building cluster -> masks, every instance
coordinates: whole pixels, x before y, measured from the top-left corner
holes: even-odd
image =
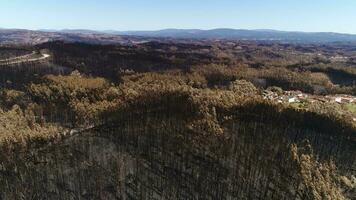
[[[279,103],[289,103],[310,102],[326,102],[342,104],[346,104],[355,103],[356,105],[356,97],[351,95],[328,95],[324,96],[318,95],[306,94],[300,91],[285,91],[281,94],[280,94],[276,92],[266,90],[263,94],[265,100],[266,99],[275,101]]]

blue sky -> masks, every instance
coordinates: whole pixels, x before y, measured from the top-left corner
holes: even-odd
[[[50,29],[78,29],[113,30],[154,30],[168,28],[199,28],[203,29],[222,28],[269,29],[304,31],[324,31],[350,33],[356,34],[356,0],[0,0],[0,27],[5,28]]]

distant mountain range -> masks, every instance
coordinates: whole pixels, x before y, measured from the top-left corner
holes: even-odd
[[[302,42],[306,43],[315,42],[321,43],[334,42],[356,42],[356,35],[327,32],[293,32],[262,29],[256,30],[234,29],[214,29],[210,30],[190,29],[167,29],[155,31],[114,31],[116,30],[99,31],[80,29],[51,30],[47,29],[34,31],[33,30],[13,29],[0,29],[0,43],[28,43],[35,44],[55,40],[59,40],[81,42],[110,44],[115,43],[124,43],[131,42],[138,37],[155,38],[191,39],[217,39],[240,40],[276,41],[287,42]],[[138,42],[144,38],[137,39]]]
[[[134,31],[118,32],[112,31],[108,33],[114,34],[125,35],[131,35],[151,37],[164,37],[181,38],[204,39],[227,39],[250,40],[271,40],[280,41],[303,42],[356,42],[356,35],[327,32],[292,32],[262,29],[258,30],[232,29],[214,29],[210,30],[190,29],[164,29],[166,30],[152,31]]]

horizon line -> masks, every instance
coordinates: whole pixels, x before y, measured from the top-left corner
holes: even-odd
[[[151,29],[128,29],[124,30],[112,29],[98,29],[76,28],[65,28],[61,29],[43,28],[34,29],[22,28],[8,28],[0,27],[0,29],[7,30],[19,30],[38,31],[43,32],[48,31],[57,32],[69,30],[67,31],[73,31],[77,30],[88,31],[99,32],[104,33],[109,31],[120,32],[152,32],[168,30],[192,30],[207,31],[223,29],[230,30],[236,30],[257,31],[271,31],[284,32],[305,33],[332,33],[350,35],[356,35],[356,33],[339,32],[335,31],[309,31],[289,30],[285,30],[266,28],[249,29],[247,28],[225,28],[227,27],[219,28],[173,28]]]

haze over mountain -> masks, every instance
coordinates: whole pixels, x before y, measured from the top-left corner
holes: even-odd
[[[222,28],[220,29],[203,30],[197,29],[167,29],[155,31],[137,31],[115,32],[111,32],[109,33],[124,35],[131,35],[151,37],[162,37],[185,38],[214,39],[228,39],[251,40],[272,40],[289,41],[312,42],[335,42],[356,41],[356,35],[327,32],[293,32],[283,31],[264,29],[248,30],[244,29],[234,29]]]
[[[264,29],[249,30],[245,29],[230,29],[226,28],[206,30],[196,29],[166,29],[154,31],[123,31],[107,30],[103,31],[80,29],[66,29],[60,30],[46,29],[36,30],[14,29],[0,29],[0,43],[14,43],[15,41],[18,43],[41,43],[49,41],[57,40],[92,43],[103,43],[107,44],[116,43],[127,43],[127,37],[134,37],[161,38],[186,39],[217,39],[240,40],[272,41],[291,42],[300,42],[307,43],[314,42],[318,43],[339,42],[356,42],[356,35],[328,32],[293,32]],[[125,41],[122,36],[126,37]]]

